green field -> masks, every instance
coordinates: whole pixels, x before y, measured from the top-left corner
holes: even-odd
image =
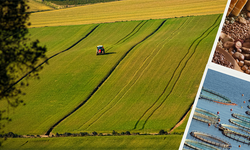
[[[152,149],[156,150],[165,149],[178,149],[180,141],[182,136],[180,135],[167,135],[155,136],[141,135],[139,136],[101,136],[77,137],[55,138],[47,138],[29,139],[25,138],[19,139],[9,139],[5,142],[1,148],[8,150],[18,149],[19,150],[26,149],[34,150],[32,149],[41,150],[56,150],[60,149],[67,150],[75,150],[90,149],[101,150],[108,149],[106,150],[115,149],[140,149],[138,150],[147,149]]]
[[[46,0],[44,1],[49,1],[58,5],[72,5],[87,4],[99,3],[104,2],[117,1],[119,0],[79,0],[75,1],[71,0],[72,1],[64,0]]]
[[[37,2],[34,0],[29,0],[28,4],[30,8],[28,11],[31,12],[35,12],[44,11],[53,10],[53,8],[44,4]]]
[[[157,19],[172,18],[184,16],[210,15],[213,14],[222,14],[224,11],[227,1],[228,0],[190,0],[186,1],[182,0],[177,0],[173,1],[169,0],[123,0],[119,1],[116,1],[104,3],[99,3],[70,8],[43,12],[34,13],[30,16],[31,26],[32,27],[57,26],[74,25],[112,22],[121,21],[142,20]]]
[[[195,0],[187,1],[179,0],[175,1],[157,0],[123,0],[120,1],[49,11],[42,4],[37,6],[35,1],[29,1],[32,11],[44,11],[31,14],[30,19],[33,28],[28,28],[32,40],[39,39],[42,45],[46,45],[47,49],[48,64],[40,62],[43,68],[40,73],[40,80],[29,80],[29,86],[23,89],[26,95],[21,96],[25,104],[14,109],[9,107],[6,114],[13,120],[5,124],[4,133],[12,132],[21,135],[42,135],[47,134],[51,136],[57,134],[86,132],[91,133],[95,131],[104,135],[115,131],[119,133],[129,131],[130,133],[151,134],[151,135],[105,136],[65,137],[43,138],[9,138],[0,148],[7,149],[143,149],[178,149],[190,112],[181,125],[172,130],[189,110],[195,98],[219,25],[226,2],[225,0]],[[104,45],[106,55],[96,55],[96,45]],[[156,135],[160,130],[171,131],[170,135]],[[6,107],[6,101],[0,101],[0,108]]]
[[[207,61],[221,17],[221,15],[211,15],[207,16],[187,17],[173,19],[161,20],[154,20],[108,23],[107,24],[60,27],[34,28],[29,31],[35,37],[41,39],[42,44],[46,44],[49,49],[48,55],[52,56],[57,53],[56,55],[49,60],[49,65],[45,65],[41,73],[41,80],[31,81],[30,86],[25,89],[27,95],[22,97],[27,105],[18,107],[10,115],[13,121],[9,123],[5,130],[7,132],[11,131],[18,134],[45,134],[49,129],[53,125],[76,108],[81,102],[87,101],[78,110],[57,125],[52,131],[52,133],[77,132],[86,131],[90,132],[95,131],[103,132],[122,131],[127,131],[145,133],[158,133],[161,128],[168,131],[177,123],[193,103],[205,65]],[[95,56],[95,45],[103,44],[108,54],[100,56]],[[61,53],[58,52],[65,50],[83,37],[92,30],[91,34],[76,45],[68,50]],[[19,128],[15,127],[19,124]]]

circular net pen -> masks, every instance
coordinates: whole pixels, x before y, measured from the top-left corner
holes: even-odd
[[[247,122],[250,123],[250,117],[245,115],[234,113],[231,115],[236,118]]]
[[[220,150],[220,149],[212,145],[204,143],[205,142],[201,142],[189,139],[186,139],[184,144],[187,146],[197,150],[205,150],[203,149],[210,150]]]
[[[230,138],[239,142],[243,142],[242,143],[250,145],[250,137],[246,135],[236,132],[235,132],[231,130],[225,130],[221,133],[224,133],[222,134]]]
[[[219,138],[215,136],[205,133],[196,131],[192,131],[190,134],[194,137],[204,142],[217,146],[224,148],[231,148],[231,144],[225,140]]]
[[[200,98],[201,98],[214,102],[219,103],[225,105],[238,105],[234,103],[232,103],[230,99],[221,94],[216,92],[209,89],[207,89],[203,87],[201,91]]]
[[[220,117],[216,114],[214,113],[200,108],[196,108],[193,116],[194,119],[201,121],[206,123],[217,124]]]
[[[236,125],[244,128],[250,130],[250,123],[242,120],[236,119],[232,119],[234,118],[230,119],[229,118],[229,122],[230,122]]]
[[[236,126],[234,126],[226,124],[221,124],[219,125],[222,129],[223,130],[229,130],[237,132],[241,131],[246,133],[250,135],[250,131],[248,130],[246,130],[240,127]]]

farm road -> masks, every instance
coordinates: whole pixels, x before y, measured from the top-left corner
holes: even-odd
[[[136,129],[144,116],[146,118],[140,129],[144,129],[145,126],[147,122],[154,113],[158,110],[171,94],[183,71],[187,64],[194,54],[195,53],[198,46],[201,42],[204,39],[218,26],[219,26],[221,15],[219,15],[213,24],[196,39],[193,42],[188,49],[187,53],[185,55],[180,61],[173,74],[172,75],[171,79],[170,79],[162,93],[157,99],[144,113],[135,124],[134,129]],[[164,99],[162,100],[158,106],[156,106],[157,103],[162,97],[165,93],[168,88],[171,88],[170,91]],[[169,87],[170,83],[172,83],[173,81],[174,83],[172,87]],[[193,52],[191,52],[191,49],[193,46],[194,48]],[[181,70],[179,74],[177,74],[177,73],[180,68]],[[184,64],[183,66],[180,65],[184,62]],[[178,78],[174,79],[176,75],[177,77]],[[194,47],[194,45],[197,41],[197,43]],[[149,114],[147,117],[146,116],[148,114]],[[186,59],[185,63],[184,61]],[[151,113],[149,112],[150,110],[151,112]],[[187,56],[190,55],[189,57]]]

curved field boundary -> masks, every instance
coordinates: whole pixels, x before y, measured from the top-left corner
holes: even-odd
[[[196,41],[198,41],[198,42],[195,47],[193,52],[186,61],[179,74],[171,90],[164,100],[157,106],[145,121],[141,129],[144,129],[145,125],[150,117],[152,116],[157,109],[159,109],[172,92],[183,71],[186,65],[190,59],[194,54],[200,42],[208,36],[219,24],[217,26],[216,24],[219,19],[220,17],[221,19],[221,15],[219,15],[213,24],[205,31],[196,39],[193,42],[190,46],[187,53],[185,55],[181,60],[175,70],[171,78],[167,84],[167,85],[164,89],[162,93],[157,99],[144,113],[139,119],[136,123],[133,129],[136,129],[138,124],[145,115],[147,114],[149,110],[153,108],[163,95],[167,89],[174,77],[178,69],[180,68],[181,64],[189,53],[190,51],[190,50]],[[208,32],[207,34],[205,33]]]
[[[125,88],[129,86],[129,84],[133,84],[131,85],[130,85],[129,89],[123,94],[122,95],[116,103],[115,101],[115,104],[106,110],[101,114],[100,115],[98,118],[89,124],[87,129],[93,124],[97,121],[106,113],[115,106],[116,106],[119,101],[126,95],[131,88],[140,78],[143,74],[146,69],[153,60],[155,56],[159,53],[159,50],[156,54],[155,51],[158,48],[155,48],[151,53],[151,54],[146,57],[143,63],[140,67],[136,72],[132,78],[119,92],[106,106],[102,108],[99,112],[105,109],[114,99],[118,97],[119,94],[123,91],[124,91]],[[171,35],[174,35],[183,25],[187,23],[188,17],[180,26],[171,33]],[[175,36],[171,36],[169,39],[167,38],[160,43],[155,47],[158,47],[160,45],[164,46],[165,44],[162,45],[162,43],[166,43],[164,42],[171,39]],[[147,61],[151,55],[152,55],[155,54],[151,60],[146,64]],[[139,77],[136,78],[137,74],[138,74],[141,73],[139,76]],[[88,121],[83,124],[84,126]],[[143,68],[142,72],[141,70],[140,72],[141,68]],[[95,116],[98,112],[93,115]],[[144,68],[142,67],[145,66]],[[136,81],[131,81],[134,80]],[[160,49],[162,49],[161,47]]]
[[[174,130],[175,129],[181,125],[184,121],[186,118],[188,114],[191,110],[193,106],[193,102],[192,104],[189,108],[187,112],[183,115],[179,122],[173,127],[170,129],[169,133],[173,132]]]
[[[76,108],[66,115],[61,119],[54,124],[46,133],[45,135],[49,135],[54,128],[65,119],[75,112],[77,110],[87,102],[95,93],[98,89],[109,77],[117,67],[124,58],[128,55],[130,51],[134,49],[137,45],[143,42],[158,31],[163,25],[166,21],[165,19],[153,32],[148,35],[143,39],[141,41],[137,43],[128,50],[121,58],[111,69],[109,72],[104,78],[96,87],[83,102],[76,107]]]
[[[56,56],[69,50],[75,46],[90,35],[93,31],[94,32],[99,25],[99,24],[97,25],[89,32],[82,38],[72,45],[66,49],[59,52],[53,55],[46,59],[30,71],[23,76],[9,87],[7,90],[3,91],[3,93],[7,92],[8,90],[17,84],[26,77],[34,71],[43,65],[43,64],[48,63],[49,60]]]

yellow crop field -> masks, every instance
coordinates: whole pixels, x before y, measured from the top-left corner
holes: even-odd
[[[37,2],[33,0],[29,0],[28,4],[30,7],[29,11],[33,12],[36,11],[37,11],[52,10],[53,8],[41,3]]]
[[[156,19],[169,18],[194,15],[195,16],[199,15],[220,14],[224,12],[227,1],[228,0],[173,0],[175,1],[169,0],[123,0],[121,1],[117,1],[105,3],[101,3],[82,6],[64,9],[42,12],[33,13],[30,17],[30,20],[32,24],[31,27],[55,26],[68,25],[76,25],[83,24],[100,23],[120,21],[141,20]]]

